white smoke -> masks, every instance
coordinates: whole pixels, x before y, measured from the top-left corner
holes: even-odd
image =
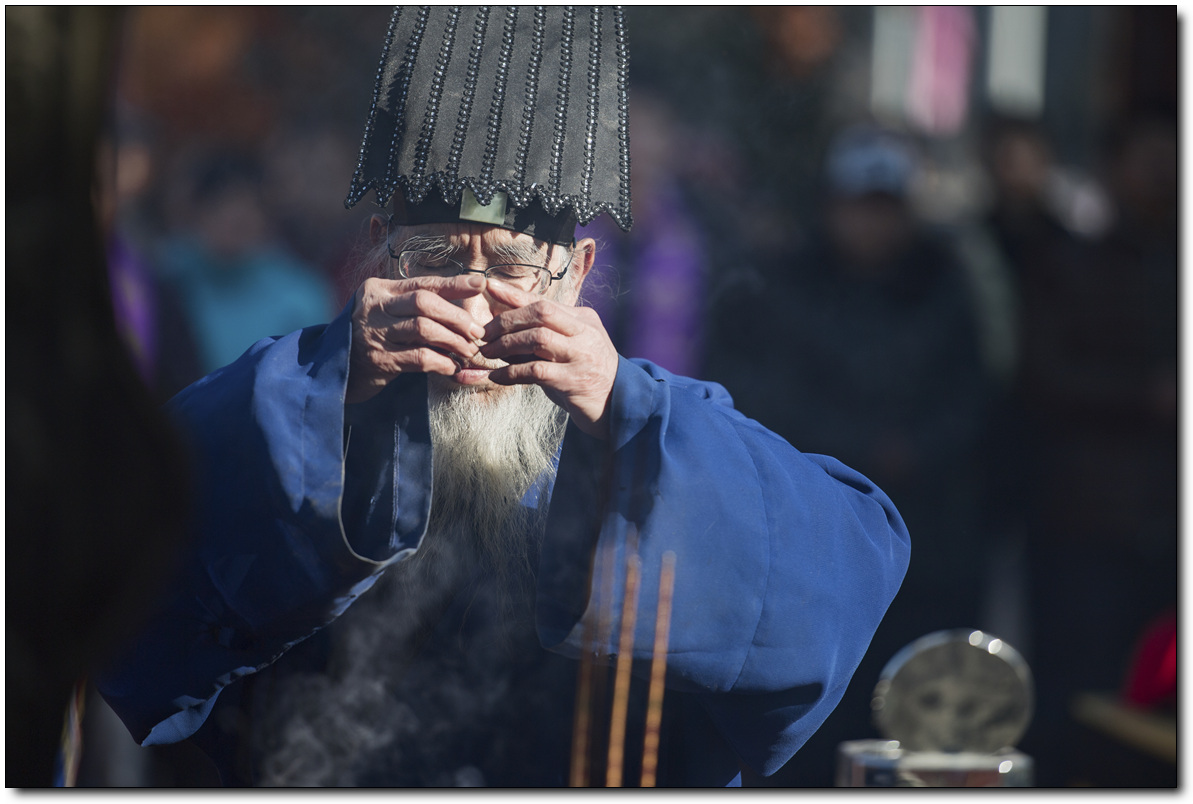
[[[482,771],[465,760],[473,725],[512,720],[507,694],[513,673],[524,673],[513,658],[541,650],[525,636],[533,633],[532,621],[533,563],[545,513],[518,504],[529,488],[549,475],[567,417],[537,386],[515,386],[484,393],[446,390],[433,382],[430,403],[434,464],[434,493],[430,528],[416,556],[391,569],[334,624],[334,651],[326,673],[296,673],[280,677],[253,738],[260,756],[259,783],[265,786],[480,786],[488,783]],[[456,651],[437,648],[431,656],[422,646],[449,607],[465,606],[468,636]],[[486,582],[474,585],[478,572]]]

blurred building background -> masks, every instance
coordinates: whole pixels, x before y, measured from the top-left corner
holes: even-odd
[[[634,230],[629,236],[600,219],[589,230],[602,241],[597,288],[589,293],[623,353],[726,384],[742,410],[807,451],[836,455],[887,490],[907,519],[914,545],[910,575],[839,709],[773,784],[829,787],[837,742],[872,736],[868,699],[884,663],[905,643],[940,628],[975,627],[994,632],[1024,653],[1037,679],[1037,715],[1020,748],[1037,760],[1037,782],[1046,786],[1174,785],[1175,669],[1150,647],[1174,641],[1177,568],[1177,15],[1174,7],[634,7],[630,8]],[[349,300],[352,261],[366,231],[369,205],[343,209],[389,12],[388,7],[130,7],[122,14],[111,109],[101,146],[102,210],[116,323],[148,389],[160,402],[262,338],[328,319]],[[139,786],[206,783],[210,778],[190,755],[122,746],[96,697],[79,784]],[[1131,739],[1139,723],[1159,736],[1159,745]]]

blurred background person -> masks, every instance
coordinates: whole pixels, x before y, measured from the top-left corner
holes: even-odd
[[[153,186],[161,169],[160,155],[149,124],[131,112],[123,117],[116,132],[106,134],[100,144],[97,168],[100,187],[97,202],[103,232],[116,326],[136,364],[142,380],[161,404],[202,375],[199,354],[188,318],[175,289],[164,282],[154,258],[155,232]]]
[[[688,375],[699,374],[703,362],[705,298],[709,258],[709,239],[691,200],[695,174],[699,174],[703,165],[701,144],[662,98],[646,89],[634,92],[630,104],[634,130],[630,146],[635,221],[639,224],[629,233],[623,233],[602,216],[583,228],[582,234],[599,238],[603,247],[594,270],[595,290],[586,293],[587,302],[598,311],[615,344],[625,352],[643,356],[672,371]]]
[[[1044,260],[1022,264],[1024,343],[1020,393],[1031,460],[1027,468],[1028,554],[1033,632],[1032,663],[1039,687],[1038,713],[1024,746],[1039,758],[1042,783],[1065,785],[1090,749],[1089,738],[1071,717],[1072,691],[1122,690],[1135,643],[1153,619],[1175,606],[1177,583],[1177,363],[1176,138],[1172,122],[1152,118],[1126,121],[1108,139],[1107,170],[1115,219],[1106,235],[1081,247],[1077,258]]]
[[[203,375],[232,362],[257,340],[328,320],[334,313],[332,287],[325,277],[297,259],[277,236],[261,197],[262,167],[254,157],[239,151],[218,149],[198,156],[190,174],[183,202],[182,226],[157,247],[162,277],[181,300],[197,341]]]
[[[908,140],[872,125],[844,129],[831,144],[824,167],[823,218],[804,244],[772,268],[759,292],[724,297],[714,315],[708,374],[736,390],[741,409],[809,452],[847,455],[874,483],[894,488],[915,541],[915,557],[903,585],[841,705],[785,771],[788,783],[830,787],[838,742],[877,735],[870,721],[870,694],[882,667],[900,647],[925,634],[945,628],[973,627],[978,623],[987,572],[979,505],[981,491],[977,450],[986,420],[991,386],[979,350],[977,315],[966,272],[947,241],[918,221],[909,200],[917,159]]]
[[[314,269],[334,285],[334,306],[337,311],[345,304],[353,291],[349,277],[355,245],[362,230],[361,222],[327,199],[336,199],[342,192],[342,176],[352,174],[354,153],[359,146],[355,132],[337,124],[334,119],[307,119],[301,117],[284,125],[269,137],[263,148],[263,170],[261,195],[278,244],[285,244],[297,259]]]

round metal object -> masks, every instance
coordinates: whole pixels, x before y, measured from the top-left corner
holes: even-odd
[[[922,751],[992,753],[1014,746],[1029,725],[1034,702],[1032,679],[1028,665],[1014,648],[996,637],[977,630],[947,630],[926,635],[902,649],[885,665],[871,700],[875,725],[885,738],[898,741],[903,750]]]

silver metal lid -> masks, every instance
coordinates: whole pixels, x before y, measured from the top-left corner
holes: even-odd
[[[978,630],[946,630],[932,633],[915,641],[898,652],[883,669],[872,699],[873,720],[882,735],[906,750],[991,753],[1014,746],[1026,730],[1032,715],[1034,696],[1030,670],[1018,651],[1002,640]]]

